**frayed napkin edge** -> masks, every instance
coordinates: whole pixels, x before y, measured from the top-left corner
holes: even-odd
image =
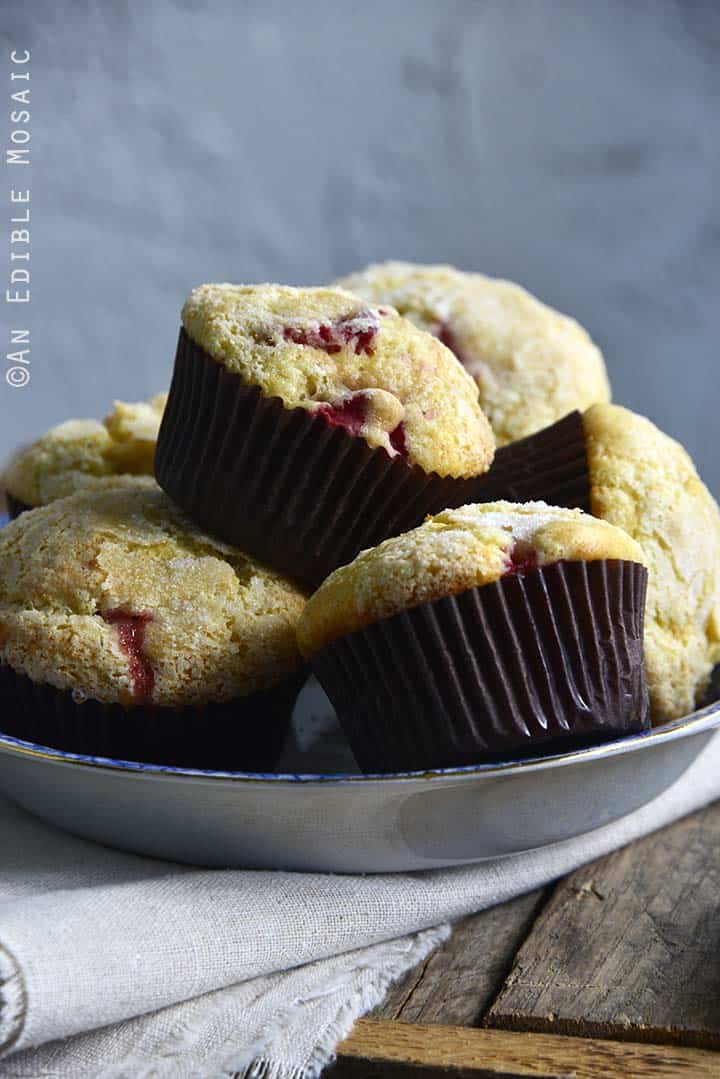
[[[21,972],[14,956],[0,944],[0,1058],[11,1052],[21,1035],[24,1027],[27,1009],[27,998]]]
[[[335,1058],[335,1048],[351,1031],[357,1019],[382,1002],[391,984],[425,959],[451,935],[451,925],[440,925],[405,938],[387,942],[387,949],[376,962],[369,964],[357,963],[345,977],[335,980],[321,992],[294,1001],[270,1022],[252,1045],[230,1052],[216,1070],[207,1074],[207,1079],[316,1079]],[[287,1065],[271,1056],[273,1044],[282,1034],[289,1020],[319,998],[341,993],[351,987],[358,974],[365,969],[371,971],[374,981],[354,991],[350,998],[342,1000],[334,1017],[321,1028],[314,1051],[307,1060],[288,1069]],[[152,1062],[131,1057],[101,1070],[96,1079],[170,1079],[176,1075],[185,1053],[196,1045],[198,1032],[193,1025],[185,1025],[174,1038],[171,1051],[158,1056]]]
[[[336,1046],[348,1036],[357,1020],[382,1002],[391,984],[421,962],[451,935],[451,926],[444,925],[417,933],[408,943],[401,940],[394,942],[402,948],[390,959],[385,955],[380,966],[374,964],[364,966],[375,973],[374,983],[362,987],[340,1005],[334,1018],[323,1027],[312,1055],[301,1064],[288,1071],[283,1064],[262,1055],[262,1050],[248,1063],[242,1060],[229,1061],[220,1075],[212,1079],[317,1079],[328,1065],[336,1059]],[[360,963],[347,978],[331,987],[331,991],[339,993],[350,986],[355,975],[364,968]],[[282,1028],[284,1016],[278,1018],[263,1040],[266,1046]],[[298,1002],[284,1014],[287,1015],[318,997],[314,996]]]

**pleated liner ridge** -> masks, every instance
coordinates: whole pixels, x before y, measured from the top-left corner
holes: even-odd
[[[498,449],[491,470],[474,481],[470,501],[486,502],[504,499],[515,502],[542,500],[551,505],[581,509],[590,513],[590,483],[584,427],[581,413],[577,409],[555,423],[529,436]]]
[[[10,520],[14,520],[23,513],[33,508],[33,507],[21,500],[16,498],[6,491],[5,496]]]
[[[71,692],[36,682],[4,664],[0,668],[0,732],[14,737],[72,753],[180,767],[270,772],[280,758],[294,705],[306,675],[304,671],[287,679],[276,687],[242,698],[182,709],[156,706],[129,707],[90,699],[77,701]]]
[[[156,478],[163,489],[201,528],[314,588],[335,568],[352,560],[360,550],[420,524],[426,514],[467,502],[471,481],[430,474],[398,457],[392,458],[381,448],[373,449],[361,438],[349,435],[302,408],[287,408],[278,397],[266,397],[206,354],[181,329],[169,398],[160,430],[155,461]]]
[[[647,570],[637,563],[610,560],[591,562],[560,562],[412,608],[331,642],[312,659],[313,669],[334,705],[361,769],[366,772],[398,771],[471,764],[487,759],[567,748],[646,729],[649,725],[642,645]]]

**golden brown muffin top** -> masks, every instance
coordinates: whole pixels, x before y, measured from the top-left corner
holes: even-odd
[[[445,265],[420,265],[394,261],[370,266],[335,283],[374,304],[390,304],[419,327],[435,335],[450,348],[477,382],[481,406],[491,423],[498,446],[520,438],[558,420],[571,411],[609,400],[610,390],[602,355],[583,328],[575,321],[545,305],[517,284],[455,269]]]
[[[183,327],[191,339],[215,360],[242,377],[245,382],[259,387],[264,395],[280,397],[287,407],[300,407],[319,414],[332,426],[340,426],[364,439],[372,447],[382,447],[391,457],[402,455],[428,472],[455,477],[468,477],[485,473],[493,458],[494,439],[480,406],[476,386],[449,350],[388,307],[376,308],[342,290],[323,288],[294,288],[270,284],[249,286],[210,283],[197,288],[186,301],[182,314]]]
[[[494,502],[448,510],[427,519],[421,526],[361,553],[354,561],[331,574],[309,601],[297,626],[300,649],[306,657],[336,638],[420,604],[496,581],[504,576],[563,560],[620,559],[644,563],[640,546],[620,529],[577,510],[552,507],[542,502],[524,503]]]
[[[180,707],[244,696],[277,683],[300,665],[294,630],[306,598],[291,582],[238,551],[199,532],[159,489],[125,489],[79,493],[24,514],[0,532],[0,659],[32,679],[86,697],[127,705],[148,703]]]
[[[720,513],[716,502],[698,476],[692,461],[684,448],[645,418],[619,406],[597,405],[588,410],[584,417],[591,487],[592,512],[623,529],[642,545],[649,571],[645,632],[645,662],[653,717],[657,721],[679,717],[692,711],[715,663],[720,661]]]
[[[5,472],[5,485],[9,494],[31,506],[37,507],[80,490],[101,488],[122,485],[124,477],[130,475],[152,475],[155,446],[167,396],[163,393],[142,402],[130,403],[115,401],[111,412],[101,421],[72,419],[53,427],[31,444],[14,455]]]

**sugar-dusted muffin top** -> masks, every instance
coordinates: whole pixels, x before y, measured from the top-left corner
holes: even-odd
[[[692,461],[681,445],[663,433],[647,419],[619,406],[596,405],[584,415],[593,513],[623,528],[642,545],[649,571],[645,632],[645,656],[651,707],[655,721],[678,717],[692,711],[715,663],[720,661],[720,514],[717,504],[698,476]]]
[[[574,409],[583,410],[594,403],[609,401],[610,391],[602,354],[578,322],[551,309],[516,284],[475,273],[465,273],[446,265],[428,266],[399,262],[376,264],[336,282],[336,286],[348,289],[372,304],[389,304],[424,330],[434,334],[450,348],[477,382],[481,405],[491,423],[498,445],[521,438],[558,420]]]
[[[447,510],[426,520],[422,525],[362,553],[351,563],[333,572],[309,600],[297,629],[302,653],[309,656],[335,638],[411,607],[558,561],[619,559],[645,563],[640,546],[621,529],[576,510],[552,507],[542,502],[524,503],[494,502]]]
[[[0,659],[37,682],[75,691],[77,695],[125,705],[153,703],[180,707],[243,696],[277,683],[300,664],[294,630],[306,597],[286,578],[194,528],[159,489],[149,490],[125,489],[79,493],[24,514],[0,532]]]
[[[152,475],[155,446],[167,395],[159,394],[144,402],[130,403],[116,401],[111,412],[101,421],[72,419],[53,427],[31,444],[17,453],[7,466],[4,479],[6,488],[11,495],[31,506],[40,506],[80,490],[118,486],[126,475]]]
[[[332,426],[341,426],[365,439],[371,447],[382,447],[391,456],[401,455],[426,471],[454,477],[468,477],[486,472],[492,460],[495,440],[478,402],[477,387],[447,348],[387,307],[374,308],[343,290],[323,288],[294,288],[275,285],[205,285],[197,288],[186,301],[182,314],[183,327],[191,339],[213,358],[267,395],[280,397],[286,405],[320,413]]]

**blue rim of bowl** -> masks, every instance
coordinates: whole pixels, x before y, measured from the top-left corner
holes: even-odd
[[[528,772],[610,757],[711,730],[720,726],[720,700],[709,705],[683,718],[639,734],[564,753],[497,762],[409,772],[364,774],[353,773],[255,773],[193,769],[112,759],[98,756],[76,754],[25,741],[0,733],[0,753],[18,757],[37,759],[68,766],[84,766],[96,769],[170,778],[218,779],[252,783],[326,784],[421,781],[436,778],[467,778],[482,776],[503,776],[519,771]],[[0,514],[0,528],[9,522],[8,514]]]
[[[364,774],[352,773],[253,773],[183,768],[75,754],[28,742],[0,733],[0,754],[43,760],[62,765],[77,766],[157,777],[220,780],[249,783],[332,784],[423,781],[439,778],[467,778],[489,776],[505,776],[519,771],[526,772],[585,763],[636,751],[670,741],[711,731],[720,726],[720,700],[672,723],[635,735],[560,754],[488,763],[410,772]]]

